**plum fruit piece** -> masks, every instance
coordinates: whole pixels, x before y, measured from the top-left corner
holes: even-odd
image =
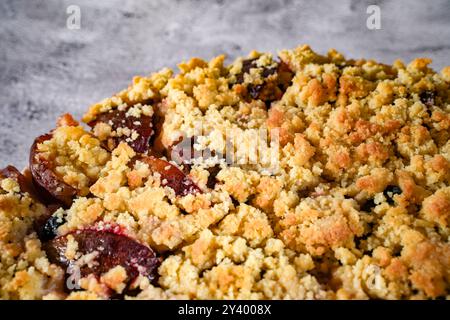
[[[162,186],[167,186],[173,189],[177,196],[185,196],[189,194],[202,193],[201,189],[186,175],[178,168],[174,165],[167,161],[157,158],[153,156],[148,156],[142,157],[139,160],[149,165],[150,171],[159,173],[161,177],[161,182]]]
[[[153,123],[152,124],[153,118],[150,116],[142,114],[138,117],[126,114],[128,112],[116,109],[97,115],[96,119],[88,123],[91,128],[95,128],[98,124],[102,123],[110,127],[112,132],[117,134],[108,138],[106,144],[108,149],[111,151],[122,141],[126,142],[136,153],[147,153],[151,147],[151,140],[154,134]],[[119,130],[127,134],[118,135]]]
[[[66,268],[69,268],[75,261],[67,259],[65,254],[68,244],[68,236],[72,235],[78,244],[77,252],[84,255],[96,252],[95,262],[86,264],[80,266],[80,275],[83,277],[92,274],[98,277],[117,266],[121,266],[126,270],[127,274],[126,282],[129,284],[140,275],[147,277],[150,281],[154,281],[157,276],[157,271],[162,259],[149,247],[144,245],[112,228],[96,229],[93,228],[89,229],[81,229],[59,237],[47,242],[44,246],[48,257],[51,262]]]
[[[44,134],[35,139],[30,151],[30,161],[29,165],[35,186],[46,202],[51,203],[53,198],[60,202],[66,206],[70,206],[72,200],[77,194],[77,190],[73,187],[63,181],[54,171],[52,163],[38,152],[38,145],[52,138],[52,134]]]

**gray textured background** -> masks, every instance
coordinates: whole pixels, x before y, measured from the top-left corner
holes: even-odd
[[[27,164],[28,149],[35,136],[51,129],[58,115],[68,111],[79,117],[89,105],[125,87],[134,74],[146,74],[164,66],[175,66],[177,62],[192,56],[210,58],[219,53],[226,53],[232,58],[247,53],[252,49],[265,50],[274,52],[278,49],[294,47],[298,44],[307,43],[323,54],[332,46],[352,58],[373,58],[389,64],[399,57],[406,61],[419,56],[429,56],[434,60],[433,67],[439,70],[450,63],[450,0],[416,1],[354,1],[350,0],[304,1],[272,0],[250,1],[177,1],[159,0],[155,1],[31,0],[27,1],[0,0],[0,167],[10,163],[22,168]],[[369,4],[377,4],[381,7],[382,29],[371,31],[366,28],[366,9]],[[71,4],[79,5],[82,13],[80,30],[66,29],[66,7]]]

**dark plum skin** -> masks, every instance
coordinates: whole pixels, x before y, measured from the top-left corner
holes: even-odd
[[[216,177],[218,173],[219,173],[221,169],[220,166],[216,165],[216,166],[208,168],[207,170],[209,173],[209,174],[207,182],[207,187],[211,189],[214,189],[215,186],[217,181],[216,182]]]
[[[181,139],[181,141],[171,146],[168,151],[167,155],[170,160],[175,162],[178,165],[183,165],[183,172],[187,174],[191,168],[191,161],[200,157],[205,158],[213,157],[217,155],[219,159],[224,158],[222,154],[206,149],[198,154],[196,154],[196,150],[194,149],[194,145],[196,142],[196,137],[191,137],[189,138]],[[216,182],[216,177],[221,169],[219,165],[208,168],[209,175],[207,183],[207,188],[214,189]]]
[[[372,210],[376,205],[373,198],[370,198],[361,205],[361,209],[362,211],[370,213]]]
[[[394,202],[394,198],[393,200],[394,195],[403,193],[400,187],[393,185],[388,185],[383,192],[384,196],[386,197],[386,201],[390,204],[393,204]]]
[[[56,238],[46,243],[45,248],[48,257],[51,262],[66,268],[70,266],[73,261],[68,260],[65,255],[68,241],[68,234],[72,235],[78,243],[78,251],[84,255],[96,251],[98,253],[95,259],[98,263],[83,265],[80,269],[80,273],[82,277],[92,274],[98,277],[115,267],[120,265],[127,271],[127,284],[140,275],[147,277],[151,281],[155,280],[157,276],[157,271],[162,259],[156,255],[152,249],[132,239],[125,235],[118,233],[111,229],[82,229]]]
[[[436,93],[433,91],[429,90],[425,90],[419,94],[419,97],[422,103],[423,103],[428,107],[430,107],[434,105],[435,103],[435,99]]]
[[[172,188],[177,196],[185,196],[189,194],[202,193],[201,189],[187,176],[179,169],[174,165],[164,160],[151,156],[141,157],[139,160],[149,165],[150,169],[154,172],[158,172],[161,176],[161,184],[168,187]]]
[[[41,218],[36,220],[34,224],[34,228],[37,233],[40,240],[44,242],[54,239],[57,235],[57,230],[60,226],[66,222],[65,218],[59,218],[52,214],[60,207],[56,206],[50,206],[46,209],[48,210],[48,214]]]
[[[113,147],[116,147],[120,142],[124,141],[129,144],[134,151],[138,153],[146,153],[150,150],[151,144],[151,140],[154,134],[152,119],[150,116],[141,115],[139,118],[131,116],[126,116],[126,111],[121,111],[117,109],[98,115],[96,119],[87,124],[93,129],[97,123],[104,123],[110,125],[115,132],[119,128],[128,128],[137,132],[138,136],[136,140],[126,142],[127,136],[118,137],[114,137],[114,143]]]
[[[35,191],[32,186],[22,173],[16,168],[12,166],[8,166],[3,169],[0,170],[0,180],[3,178],[9,178],[14,180],[18,182],[21,192],[26,192],[31,195],[29,196],[35,197]]]
[[[257,59],[248,59],[243,61],[241,72],[236,75],[236,84],[244,84],[244,74],[249,73],[252,68],[262,68],[261,75],[265,79],[263,83],[257,84],[250,83],[246,84],[246,93],[248,94],[248,98],[253,99],[259,99],[270,105],[271,101],[279,100],[290,84],[294,74],[286,64],[280,60],[275,67],[257,67]],[[273,75],[276,76],[270,80],[268,78]]]
[[[30,151],[30,161],[29,165],[33,180],[34,183],[37,189],[47,203],[52,203],[54,199],[66,206],[70,206],[72,200],[77,194],[77,190],[60,179],[53,170],[52,163],[38,154],[37,145],[52,138],[52,134],[44,134],[35,139]]]

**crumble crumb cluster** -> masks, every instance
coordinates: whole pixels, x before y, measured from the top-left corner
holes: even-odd
[[[321,56],[304,45],[291,50],[281,50],[276,58],[269,54],[254,52],[225,66],[223,55],[207,61],[195,58],[179,65],[179,74],[166,68],[147,77],[135,77],[129,88],[90,107],[82,119],[88,126],[83,127],[69,115],[61,116],[54,130],[37,138],[31,149],[29,169],[21,173],[11,166],[0,171],[0,299],[423,299],[450,298],[450,66],[437,73],[429,68],[430,59],[418,58],[406,65],[398,60],[391,66],[368,60],[347,60],[333,49]]]

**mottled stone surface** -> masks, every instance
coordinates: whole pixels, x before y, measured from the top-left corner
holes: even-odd
[[[248,1],[179,1],[157,0],[146,1],[38,0],[0,0],[0,167],[10,163],[22,168],[27,164],[28,149],[34,137],[51,129],[58,115],[68,111],[79,117],[90,104],[110,95],[126,86],[134,74],[146,74],[164,66],[174,67],[181,60],[194,56],[209,58],[224,52],[231,58],[247,53],[252,49],[275,52],[281,48],[289,48],[306,42],[323,54],[332,46],[352,58],[373,58],[389,64],[398,58],[408,61],[415,57],[426,56],[433,58],[433,67],[439,70],[450,63],[450,0],[422,1],[356,1],[346,0],[308,1],[270,0]],[[366,26],[368,4],[377,4],[381,7],[382,30],[368,30]],[[81,30],[66,29],[66,7],[72,3],[81,7]]]

